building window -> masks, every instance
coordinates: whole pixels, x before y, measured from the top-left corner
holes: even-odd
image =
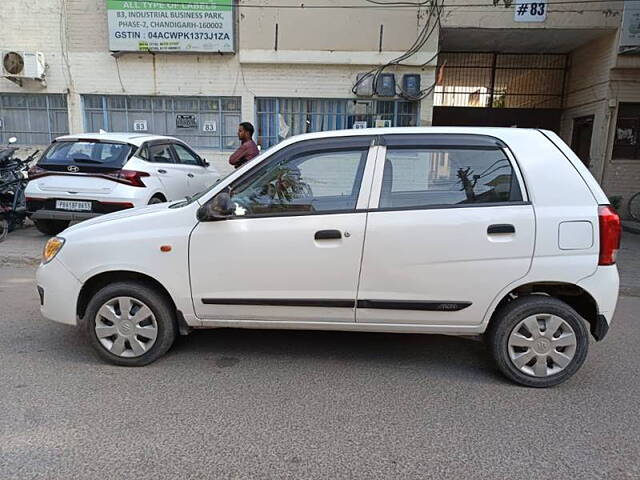
[[[65,95],[59,94],[0,94],[0,144],[6,144],[9,138],[15,136],[18,140],[18,144],[25,145],[48,145],[55,137],[67,134],[69,130],[68,121],[67,100]]]
[[[101,130],[123,132],[136,132],[177,137],[195,148],[221,150],[232,150],[238,146],[237,129],[240,122],[241,97],[183,97],[100,95],[84,95],[83,99],[86,131],[95,132]]]
[[[620,103],[619,105],[612,157],[614,159],[640,159],[640,103]]]
[[[290,136],[306,133],[333,130],[372,127],[416,126],[418,122],[418,102],[394,100],[325,99],[303,98],[256,98],[257,141],[263,148],[267,148]]]
[[[491,53],[441,52],[438,57],[438,65],[439,69],[438,82],[434,90],[434,107],[476,107],[499,108],[556,109],[562,107],[565,74],[568,62],[568,56],[564,54],[509,54]]]

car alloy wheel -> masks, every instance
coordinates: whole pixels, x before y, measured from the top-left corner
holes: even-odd
[[[158,326],[155,316],[150,308],[140,300],[126,296],[119,296],[111,299],[104,303],[98,310],[95,321],[95,334],[101,345],[109,352],[119,357],[129,358],[138,357],[149,351],[155,343],[158,335]]]

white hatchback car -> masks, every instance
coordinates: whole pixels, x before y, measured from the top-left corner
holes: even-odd
[[[59,137],[52,143],[29,173],[30,181],[26,187],[27,207],[37,228],[45,234],[54,235],[67,228],[71,221],[83,220],[104,214],[140,206],[185,198],[208,188],[219,178],[218,171],[183,142],[175,138],[135,133],[92,133]]]
[[[104,216],[75,226],[49,241],[36,277],[44,317],[75,326],[81,318],[100,357],[117,364],[140,366],[156,360],[170,348],[176,335],[200,328],[268,328],[469,335],[485,334],[500,371],[518,383],[539,387],[559,384],[576,372],[586,359],[590,332],[597,341],[606,335],[616,307],[619,280],[615,260],[620,238],[620,221],[600,187],[574,153],[552,132],[533,130],[488,128],[403,128],[330,132],[304,135],[286,140],[192,199]]]

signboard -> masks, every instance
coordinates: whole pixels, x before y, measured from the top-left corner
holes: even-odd
[[[366,129],[367,127],[367,122],[365,121],[355,121],[353,125],[353,129]]]
[[[141,1],[107,0],[109,40],[109,50],[114,51],[152,51],[175,52],[215,52],[230,53],[234,52],[234,13],[233,0],[175,0]]]
[[[133,130],[137,132],[142,131],[147,131],[148,129],[146,120],[135,120],[133,123]]]
[[[622,24],[619,43],[619,54],[632,53],[640,53],[640,4],[633,2],[624,2],[624,6]]]
[[[203,131],[206,132],[216,132],[217,130],[217,125],[215,121],[205,121],[203,124]]]
[[[196,115],[185,115],[181,114],[176,116],[176,128],[189,129],[193,129],[197,128],[197,122]]]
[[[515,4],[514,21],[519,22],[545,22],[547,15],[547,2],[545,1],[532,2],[521,0],[516,0]]]

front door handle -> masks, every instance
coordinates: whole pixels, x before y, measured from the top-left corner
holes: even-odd
[[[193,178],[194,176],[194,174],[190,173],[189,173],[186,175],[190,178]]]
[[[515,234],[516,230],[514,225],[510,224],[495,224],[489,226],[487,230],[487,234]]]
[[[158,171],[157,169],[158,173],[162,174],[166,174],[167,172],[166,170],[162,169],[158,169]]]
[[[321,230],[316,232],[315,235],[315,240],[324,240],[341,239],[342,235],[340,231],[335,229],[332,229],[328,230]]]

